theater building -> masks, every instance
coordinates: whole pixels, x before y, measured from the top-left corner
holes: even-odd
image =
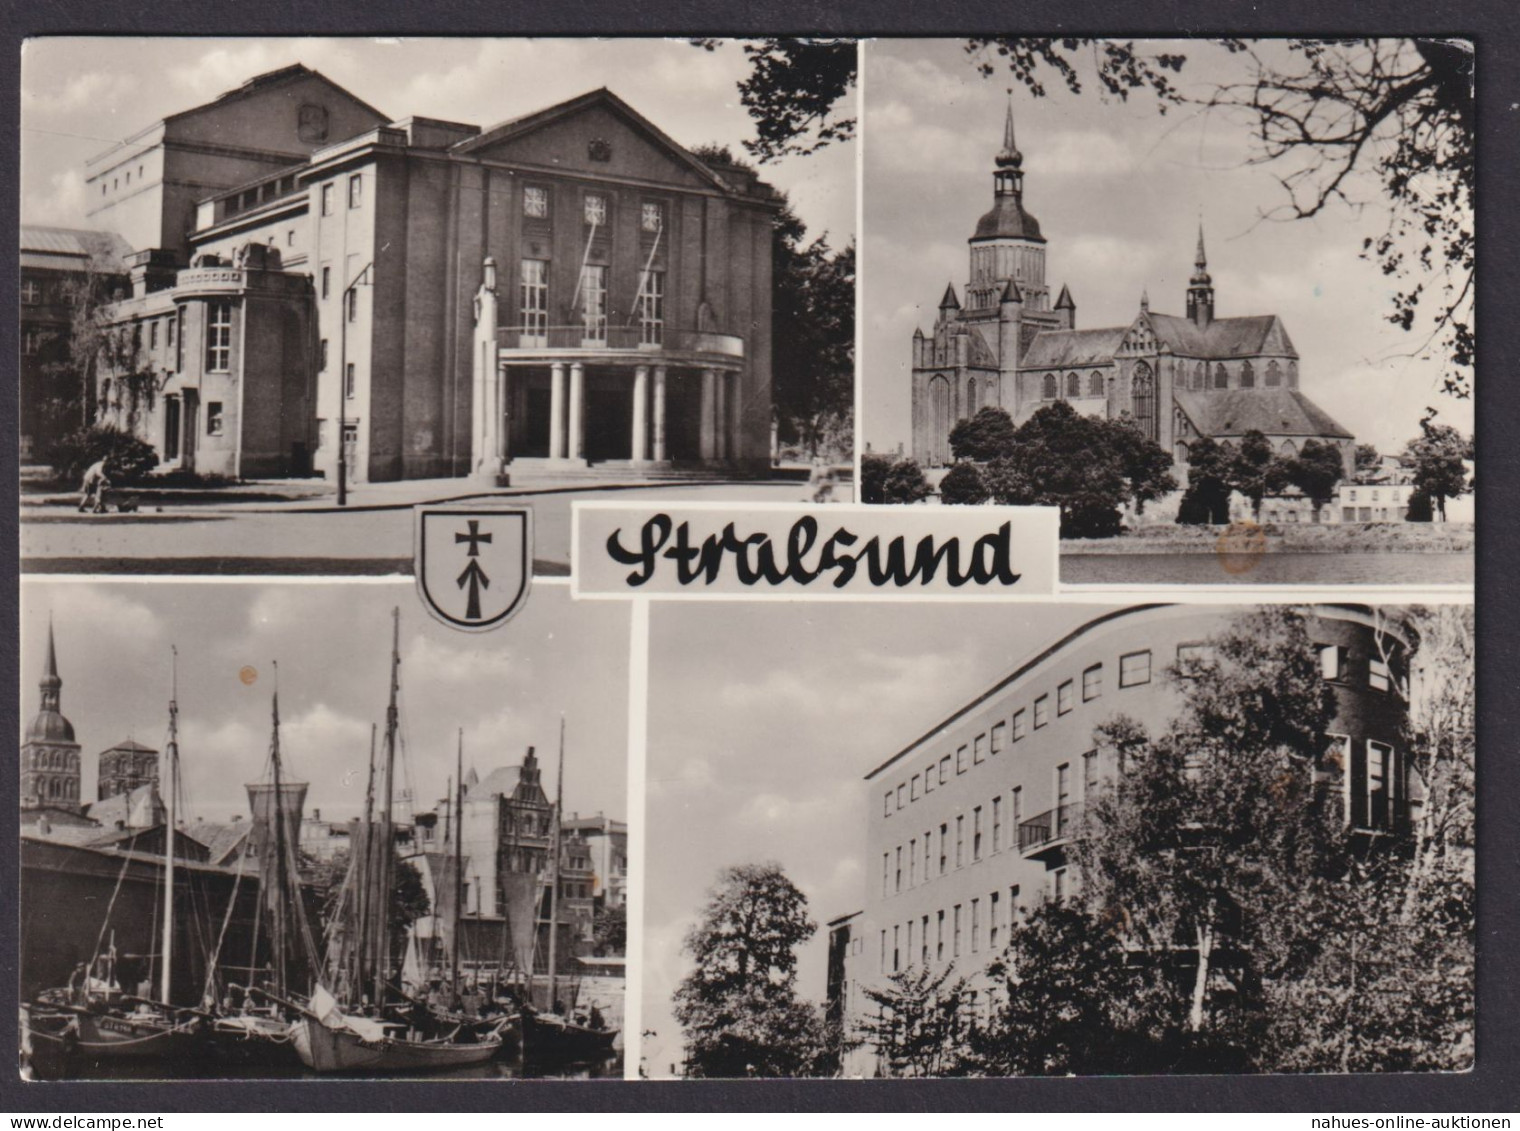
[[[176,292],[119,312],[120,319],[149,321],[189,304],[187,357],[205,355],[226,331],[228,374],[241,392],[239,416],[219,394],[224,444],[213,445],[204,375],[187,373],[179,399],[150,406],[133,425],[160,448],[166,464],[241,475],[337,474],[341,449],[349,482],[468,476],[490,484],[535,474],[572,477],[625,470],[746,473],[768,468],[771,408],[771,240],[780,197],[747,167],[695,157],[605,87],[492,128],[419,117],[390,120],[315,73],[299,66],[253,79],[224,98],[160,123],[133,142],[141,165],[128,202],[125,158],[93,162],[90,185],[105,192],[93,219],[118,226],[154,277],[143,292]],[[310,310],[272,330],[254,326],[243,309],[273,294],[306,302]],[[226,117],[235,155],[180,134],[216,130]],[[188,200],[177,186],[192,182],[195,161],[207,162],[206,191]],[[238,359],[272,359],[273,373],[247,374]],[[280,428],[246,419],[266,405]],[[252,264],[264,274],[233,277]]]
[[[829,1002],[848,1019],[875,1008],[862,990],[898,972],[953,967],[984,995],[991,989],[979,972],[1004,948],[1019,913],[1045,900],[1063,900],[1073,888],[1066,852],[1079,823],[1084,798],[1120,771],[1094,743],[1094,728],[1122,713],[1156,734],[1163,731],[1181,707],[1187,665],[1208,662],[1209,640],[1226,629],[1239,608],[1192,606],[1137,606],[1106,613],[1081,626],[991,686],[867,773],[867,886],[860,909],[830,922]],[[1341,794],[1346,822],[1355,829],[1383,832],[1407,827],[1420,803],[1401,745],[1402,703],[1392,688],[1408,646],[1398,631],[1363,607],[1322,605],[1312,608],[1306,625],[1337,706],[1318,776]],[[869,1049],[851,1071],[871,1072]]]

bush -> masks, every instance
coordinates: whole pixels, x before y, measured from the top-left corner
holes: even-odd
[[[976,465],[971,463],[960,463],[953,466],[940,482],[940,495],[942,503],[949,505],[977,505],[988,501],[989,492]]]
[[[135,484],[146,478],[159,464],[158,454],[152,445],[125,431],[110,425],[99,425],[80,429],[61,437],[44,455],[59,479],[71,482],[79,481],[87,468],[102,458],[107,459],[107,475],[114,484]]]
[[[919,465],[912,459],[901,459],[873,452],[864,454],[861,461],[860,501],[870,504],[914,503],[928,496],[932,491]]]
[[[1434,520],[1434,512],[1433,501],[1430,495],[1423,491],[1416,489],[1410,496],[1405,517],[1406,521],[1429,523]]]

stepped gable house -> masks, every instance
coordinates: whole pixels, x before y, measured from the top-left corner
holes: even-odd
[[[952,283],[946,288],[931,334],[915,329],[912,346],[912,455],[923,464],[934,467],[950,462],[949,432],[984,406],[1000,406],[1020,425],[1042,407],[1062,399],[1081,413],[1112,419],[1128,415],[1186,471],[1187,445],[1205,435],[1222,442],[1258,429],[1280,453],[1292,456],[1311,438],[1340,447],[1348,477],[1354,466],[1354,437],[1300,390],[1300,359],[1279,316],[1217,317],[1201,227],[1184,317],[1153,312],[1145,296],[1128,326],[1078,330],[1076,303],[1064,284],[1052,306],[1046,278],[1046,237],[1024,203],[1023,157],[1016,145],[1011,101],[1001,150],[995,158],[993,208],[980,218],[970,241],[970,274],[963,306]]]
[[[499,483],[515,469],[581,476],[624,464],[756,471],[768,465],[771,406],[771,233],[780,198],[745,167],[697,159],[605,87],[489,129],[415,116],[394,121],[302,65],[253,78],[217,100],[157,123],[90,163],[91,218],[129,243],[132,295],[115,308],[117,321],[130,324],[160,393],[133,413],[111,410],[158,448],[164,467],[245,476],[336,474],[343,444],[350,482],[468,476]]]

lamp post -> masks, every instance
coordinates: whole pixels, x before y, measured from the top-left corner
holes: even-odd
[[[346,343],[347,327],[350,317],[350,305],[359,285],[367,285],[366,279],[373,266],[373,261],[365,265],[345,288],[341,296],[340,311],[339,420],[338,482],[337,505],[344,508],[347,501],[347,475],[348,469],[346,431],[346,402],[349,396],[348,373],[346,358]]]

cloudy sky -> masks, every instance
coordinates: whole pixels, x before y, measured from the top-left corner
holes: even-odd
[[[1068,283],[1076,303],[1078,328],[1129,324],[1146,287],[1155,311],[1183,315],[1201,211],[1220,316],[1278,313],[1300,353],[1303,391],[1363,440],[1392,451],[1416,433],[1425,405],[1438,405],[1443,418],[1467,432],[1473,427],[1471,406],[1440,395],[1438,365],[1401,357],[1424,338],[1386,323],[1390,287],[1376,266],[1357,258],[1363,237],[1380,233],[1387,213],[1370,206],[1358,217],[1342,206],[1315,220],[1286,223],[1259,219],[1285,199],[1269,169],[1245,166],[1248,138],[1241,121],[1177,108],[1162,117],[1149,95],[1104,102],[1091,82],[1075,97],[1049,72],[1043,77],[1049,95],[1036,99],[1004,69],[992,78],[981,78],[959,40],[871,42],[865,52],[863,114],[862,374],[864,418],[856,433],[878,449],[890,449],[910,438],[910,342],[915,325],[930,332],[947,281],[962,293],[968,273],[967,238],[992,202],[992,161],[1001,144],[1008,87],[1013,84],[1018,144],[1025,157],[1025,207],[1042,223],[1052,298]],[[1222,49],[1202,44],[1171,45],[1189,58],[1177,83],[1187,93],[1202,96],[1217,83],[1245,77]],[[1367,199],[1375,199],[1375,186],[1362,186]]]
[[[680,1033],[669,1011],[670,994],[690,966],[680,947],[722,867],[775,860],[805,894],[820,931],[802,952],[798,986],[803,996],[821,1001],[826,983],[827,919],[859,909],[864,897],[865,773],[1051,641],[1104,610],[1101,605],[991,606],[752,602],[717,604],[656,603],[651,610],[644,1028],[658,1033],[643,1045],[649,1074],[663,1076],[680,1057]]]
[[[163,37],[138,39],[105,38],[35,39],[26,43],[22,66],[21,213],[23,223],[86,226],[83,172],[85,160],[165,116],[207,102],[253,76],[298,62],[318,71],[393,118],[421,115],[488,126],[606,85],[681,144],[728,143],[741,156],[740,141],[754,138],[753,124],[739,103],[735,83],[749,74],[740,43],[731,41],[709,53],[682,40],[460,39],[188,39]],[[831,233],[831,242],[842,246],[856,229],[854,146],[835,144],[810,157],[792,157],[763,167],[762,177],[787,193],[812,234]]]
[[[361,811],[372,722],[384,726],[388,684],[392,606],[401,607],[401,725],[405,754],[397,785],[410,784],[420,809],[431,809],[454,771],[456,730],[463,726],[466,761],[483,777],[496,766],[517,764],[532,744],[553,770],[561,711],[567,723],[565,809],[625,816],[629,616],[625,603],[570,601],[567,586],[536,582],[526,607],[500,630],[476,636],[445,628],[423,612],[411,583],[85,583],[26,580],[22,587],[21,726],[36,712],[49,614],[54,618],[64,711],[83,749],[83,797],[95,797],[96,754],[127,737],[162,750],[166,731],[171,645],[178,647],[181,763],[190,819],[226,820],[248,810],[243,784],[261,780],[269,746],[273,661],[279,664],[282,749],[291,779],[310,781],[307,806],[343,818]]]

